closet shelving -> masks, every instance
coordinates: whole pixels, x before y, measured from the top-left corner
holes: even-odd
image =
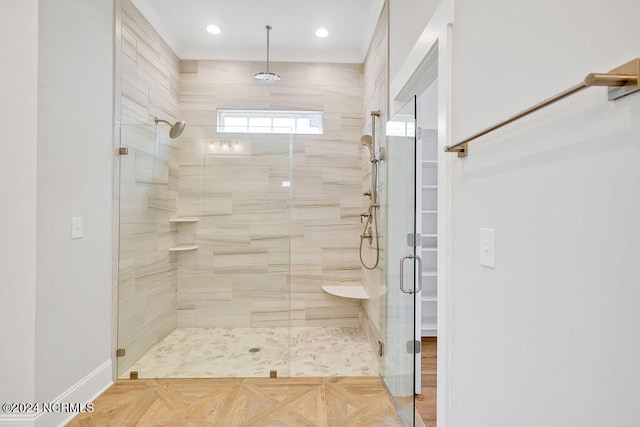
[[[420,327],[422,337],[437,336],[437,287],[438,273],[437,269],[438,247],[437,243],[438,239],[437,231],[438,213],[438,170],[437,129],[419,129],[420,137],[418,141],[420,158],[418,162],[417,185],[420,190],[419,195],[419,230],[422,240],[419,249],[419,254],[423,260],[421,273],[423,286],[420,298],[421,323]]]

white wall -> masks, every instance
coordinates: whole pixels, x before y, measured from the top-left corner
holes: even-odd
[[[389,16],[391,32],[390,31],[389,42],[390,46],[389,51],[389,80],[392,81],[396,77],[401,65],[420,36],[423,30],[431,18],[441,2],[441,0],[389,0],[390,11]]]
[[[39,0],[38,128],[37,251],[35,393],[36,401],[50,401],[110,360],[112,245],[112,170],[114,153],[112,149],[113,111],[113,0]],[[71,217],[84,217],[84,239],[71,240]]]
[[[0,213],[0,313],[0,349],[0,402],[29,401],[33,399],[34,381],[34,342],[33,338],[35,301],[36,267],[36,181],[37,67],[38,13],[37,2],[29,2],[22,0],[0,0],[0,56],[12,59],[3,62],[0,84],[0,126],[3,130],[0,161],[0,180],[3,184]]]
[[[470,144],[469,158],[453,160],[451,323],[451,426],[637,426],[640,342],[637,338],[640,323],[640,283],[638,271],[640,226],[637,220],[640,213],[640,93],[615,102],[607,102],[604,88],[592,88]],[[452,127],[454,142],[576,83],[588,73],[608,71],[638,55],[640,3],[617,0],[605,3],[572,0],[527,2],[457,0],[453,28]],[[496,269],[481,267],[478,261],[478,228],[495,227]]]
[[[436,79],[420,94],[418,94],[417,103],[417,125],[423,129],[438,129],[438,80]]]
[[[0,125],[3,130],[3,154],[0,166],[0,177],[4,185],[0,216],[3,237],[0,241],[0,322],[3,326],[0,337],[0,401],[5,402],[89,402],[111,382],[110,349],[112,260],[111,256],[113,87],[113,0],[47,0],[33,1],[1,0],[0,5],[0,52],[5,60],[0,85]],[[62,425],[70,414],[13,414],[1,413],[0,425]],[[84,239],[71,241],[71,219],[74,215],[84,217]]]

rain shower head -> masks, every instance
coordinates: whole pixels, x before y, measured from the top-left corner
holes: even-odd
[[[254,77],[258,81],[269,84],[277,83],[281,81],[281,77],[275,73],[269,72],[269,33],[272,28],[269,24],[265,27],[267,31],[267,55],[266,68],[266,72],[260,72],[255,74]]]
[[[179,137],[183,132],[186,126],[185,122],[181,120],[173,124],[170,122],[166,120],[160,119],[156,117],[154,121],[155,121],[156,124],[160,123],[164,123],[170,126],[171,126],[169,133],[169,135],[171,139],[175,139]]]
[[[369,135],[363,135],[361,138],[360,143],[368,148],[371,155],[372,157],[373,155],[373,146],[372,137]]]

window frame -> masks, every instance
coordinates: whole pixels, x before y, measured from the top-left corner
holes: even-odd
[[[253,133],[276,134],[317,135],[324,135],[324,112],[315,110],[273,110],[251,109],[216,109],[217,129],[218,133]],[[308,130],[317,127],[303,126],[298,124],[298,120],[318,120],[317,132],[308,132]],[[294,127],[280,126],[274,126],[274,119],[291,119],[295,120]],[[271,122],[269,126],[251,126],[251,119],[267,119]],[[225,119],[247,119],[244,125],[225,125]]]

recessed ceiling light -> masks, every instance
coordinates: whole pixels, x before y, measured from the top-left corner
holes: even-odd
[[[319,28],[315,33],[317,37],[326,38],[329,34],[328,30],[324,28]]]
[[[221,31],[219,27],[213,24],[206,27],[206,31],[210,33],[215,35],[220,34]]]

